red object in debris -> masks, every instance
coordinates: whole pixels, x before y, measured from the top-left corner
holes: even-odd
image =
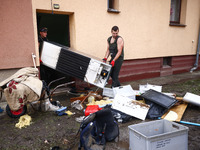
[[[101,110],[103,109],[98,107],[100,106],[96,105],[91,105],[87,106],[87,107],[85,111],[85,116],[87,116],[92,113],[94,113],[100,110]]]
[[[23,111],[23,106],[22,108],[18,109],[20,110],[14,111],[11,110],[11,113],[14,115],[20,115]]]

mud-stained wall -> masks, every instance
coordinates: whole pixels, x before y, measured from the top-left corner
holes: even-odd
[[[0,69],[18,68],[30,66],[33,66],[33,61],[31,55],[33,53],[35,53],[35,46],[33,24],[32,5],[31,1],[23,0],[3,0],[2,2],[1,0],[0,11],[0,64]]]

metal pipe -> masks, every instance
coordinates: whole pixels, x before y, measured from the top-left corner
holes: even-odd
[[[200,45],[200,24],[199,26],[199,31],[198,44],[196,55],[196,60],[194,65],[193,68],[191,68],[190,72],[192,72],[198,68],[199,55]]]
[[[35,56],[32,52],[32,56],[34,67],[35,69],[36,67],[36,63],[35,62],[36,54]]]

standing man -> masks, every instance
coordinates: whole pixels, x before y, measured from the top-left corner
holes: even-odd
[[[46,66],[42,63],[41,58],[40,61],[40,79],[43,80],[48,84],[51,82],[53,74],[53,70],[50,68]],[[47,37],[47,33],[48,29],[45,27],[41,27],[39,31],[40,31],[38,38],[39,52],[39,57],[41,57],[41,53],[44,40],[45,41],[49,41]]]
[[[107,50],[104,58],[103,61],[106,62],[109,55],[111,55],[110,64],[111,65],[112,65],[111,73],[110,75],[112,79],[112,87],[117,87],[121,85],[118,78],[119,73],[124,59],[124,42],[121,36],[118,35],[119,32],[119,28],[117,26],[113,26],[111,30],[112,37],[111,35],[107,40]]]
[[[39,30],[40,32],[38,38],[39,52],[40,57],[41,55],[41,51],[43,43],[43,41],[48,41],[47,37],[47,33],[48,29],[45,27],[44,27]]]

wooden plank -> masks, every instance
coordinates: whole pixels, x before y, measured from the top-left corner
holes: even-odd
[[[169,112],[167,112],[160,118],[164,119],[167,114],[171,111],[175,111],[173,112],[177,113],[178,117],[176,120],[173,120],[178,122],[182,120],[181,119],[187,107],[188,103],[184,102],[182,104],[171,107],[168,111]]]

